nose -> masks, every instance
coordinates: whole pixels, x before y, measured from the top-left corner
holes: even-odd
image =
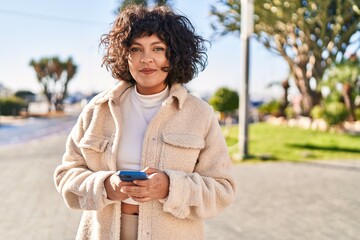
[[[149,57],[145,58],[142,58],[141,61],[143,63],[149,63],[153,62],[153,58]]]
[[[141,59],[141,62],[144,63],[149,63],[153,62],[154,59],[153,59],[152,55],[148,53],[144,53]]]

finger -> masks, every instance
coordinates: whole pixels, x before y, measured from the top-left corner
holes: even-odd
[[[135,185],[131,182],[127,182],[121,181],[119,185],[119,187],[128,186],[133,186]]]
[[[149,180],[134,180],[133,183],[134,184],[138,186],[143,186],[144,187],[149,185]]]
[[[134,186],[124,186],[120,188],[120,191],[124,193],[124,194],[128,194],[128,195],[140,197],[146,193],[144,191],[143,193],[144,187]]]
[[[146,167],[148,168],[146,168],[143,170],[142,171],[146,172],[148,175],[159,172],[159,170],[154,168]]]

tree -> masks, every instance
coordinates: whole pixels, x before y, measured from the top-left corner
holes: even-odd
[[[28,103],[34,101],[35,101],[36,96],[33,92],[26,90],[19,90],[15,92],[14,96],[21,98],[27,102]]]
[[[44,57],[37,61],[31,59],[30,64],[34,69],[36,73],[37,79],[43,88],[43,92],[49,104],[49,113],[53,105],[56,111],[63,111],[63,101],[67,94],[69,81],[73,79],[77,69],[77,66],[73,62],[72,58],[70,57],[65,61],[61,61],[58,57],[54,57],[48,58]]]
[[[148,6],[152,3],[155,5],[165,5],[170,7],[172,1],[170,0],[156,0],[152,1],[146,0],[122,0],[121,2],[120,0],[120,5],[116,11],[116,15],[118,13],[126,7],[133,4],[140,5]]]
[[[269,50],[281,56],[285,59],[294,78],[296,86],[302,95],[303,102],[303,114],[308,115],[312,107],[320,102],[321,95],[317,87],[321,80],[325,70],[334,62],[341,61],[350,45],[355,53],[360,49],[360,14],[359,3],[352,0],[326,0],[322,1],[308,0],[295,1],[265,0],[255,0],[254,33],[255,39],[264,45]],[[215,20],[212,24],[212,26],[216,34],[223,35],[230,33],[234,33],[238,35],[240,32],[240,0],[218,0],[218,6],[211,6],[211,13]]]
[[[217,90],[212,96],[209,100],[209,104],[214,108],[214,110],[218,111],[223,114],[227,114],[232,112],[239,108],[239,96],[237,92],[225,87],[222,87]]]
[[[346,60],[348,61],[342,61],[341,63],[335,64],[325,71],[324,78],[322,82],[321,86],[328,86],[332,93],[337,92],[340,88],[342,99],[349,114],[349,120],[353,121],[357,120],[355,112],[355,97],[359,94],[360,82],[360,61],[352,61]]]
[[[283,116],[284,117],[286,116],[286,112],[285,111],[289,104],[288,97],[288,91],[290,87],[289,80],[291,76],[292,75],[289,75],[284,79],[285,80],[272,82],[267,85],[267,88],[270,88],[274,86],[281,86],[284,92],[280,105],[279,110],[279,116]]]

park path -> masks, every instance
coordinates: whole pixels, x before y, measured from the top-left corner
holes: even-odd
[[[206,239],[213,240],[341,240],[360,240],[360,160],[349,161],[330,161],[299,163],[278,163],[236,164],[234,168],[238,184],[238,192],[235,202],[217,217],[206,221]],[[67,133],[63,132],[58,134],[25,143],[0,147],[0,222],[0,239],[13,240],[22,239],[33,240],[61,240],[74,239],[80,216],[80,212],[68,210],[60,196],[55,189],[52,177],[55,167],[60,163],[64,148]]]

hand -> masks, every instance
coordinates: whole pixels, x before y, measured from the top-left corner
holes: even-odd
[[[166,173],[157,169],[151,168],[147,168],[144,170],[149,176],[148,180],[133,180],[134,185],[130,186],[124,186],[120,188],[122,193],[128,195],[136,201],[141,202],[145,202],[153,200],[161,199],[167,197],[169,192],[169,184],[170,180]]]
[[[122,188],[120,187],[133,185],[133,183],[129,182],[122,182],[119,177],[117,173],[114,173],[105,180],[104,184],[108,199],[112,200],[116,200],[121,201],[128,198],[129,197],[128,195],[123,193],[119,190]]]

